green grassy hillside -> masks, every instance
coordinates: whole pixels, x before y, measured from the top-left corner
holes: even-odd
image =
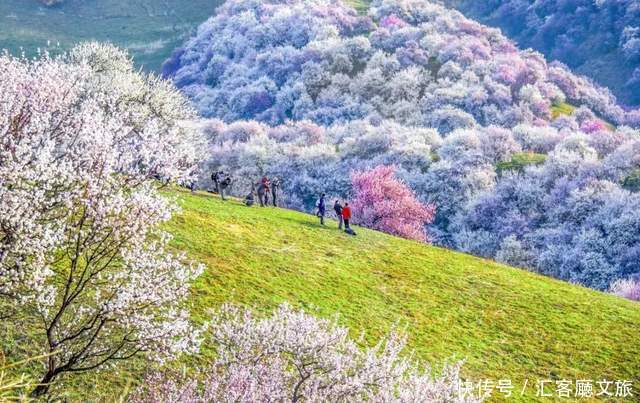
[[[189,251],[192,257],[207,264],[209,269],[199,281],[195,294],[196,316],[205,315],[205,309],[229,300],[269,307],[286,300],[303,307],[315,307],[320,315],[327,316],[340,312],[344,322],[356,332],[364,329],[369,337],[379,337],[398,321],[408,327],[411,345],[421,358],[439,362],[449,359],[467,359],[466,372],[470,377],[497,379],[508,378],[521,385],[525,379],[636,379],[640,373],[639,335],[640,305],[611,296],[464,254],[403,240],[360,228],[356,239],[339,232],[333,223],[322,229],[314,217],[286,210],[247,208],[235,202],[223,203],[212,197],[183,194],[180,199],[185,211],[169,225],[177,248]]]
[[[223,202],[208,194],[178,192],[178,198],[183,210],[166,228],[175,235],[173,246],[188,253],[191,258],[206,264],[207,270],[197,281],[190,304],[195,321],[206,321],[210,311],[227,300],[269,309],[285,301],[327,317],[340,312],[342,323],[350,327],[357,336],[363,329],[370,340],[381,336],[397,323],[407,327],[410,345],[419,357],[437,363],[453,359],[466,359],[465,375],[477,379],[510,379],[520,389],[527,378],[529,383],[527,400],[532,400],[536,379],[637,379],[640,372],[639,335],[640,305],[622,299],[467,255],[396,238],[374,231],[359,228],[357,238],[337,231],[334,221],[320,228],[315,217],[292,211],[272,208],[245,207],[236,201]],[[107,371],[84,376],[68,383],[71,397],[109,396],[138,381],[146,365],[141,359],[128,364],[122,372]],[[28,332],[5,323],[0,330],[0,344],[11,359],[26,356],[29,350]],[[205,346],[202,356],[186,358],[182,361],[192,368],[211,354],[211,346]]]
[[[35,56],[38,49],[48,48],[53,52],[67,49],[79,42],[93,40],[110,42],[129,50],[137,66],[147,71],[158,71],[173,50],[183,44],[200,24],[215,13],[215,9],[223,0],[66,0],[54,6],[45,6],[38,0],[1,0],[0,5],[0,50],[6,49],[15,54],[20,54],[24,51],[27,56]],[[361,12],[366,12],[369,0],[353,0],[348,2],[353,5]]]
[[[18,55],[22,50],[29,56],[33,56],[38,48],[46,48],[48,40],[53,48],[60,42],[60,49],[67,49],[78,42],[93,40],[111,42],[130,51],[137,65],[149,71],[158,71],[163,61],[192,34],[196,27],[214,13],[221,0],[65,0],[60,4],[49,7],[43,5],[37,0],[2,0],[0,4],[0,49],[7,49]]]

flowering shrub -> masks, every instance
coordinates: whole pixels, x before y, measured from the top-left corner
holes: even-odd
[[[266,402],[303,401],[310,402],[343,401],[408,402],[422,401],[437,402],[476,402],[481,400],[461,393],[459,371],[462,364],[446,365],[439,376],[430,367],[403,354],[407,337],[394,331],[374,346],[363,350],[348,335],[348,329],[339,326],[335,320],[318,319],[302,311],[296,311],[286,304],[280,306],[269,318],[256,317],[251,311],[232,306],[224,306],[212,322],[212,337],[217,346],[217,358],[201,380],[153,373],[135,393],[131,400],[136,403],[173,401],[190,402]]]
[[[629,279],[622,279],[615,282],[611,287],[611,292],[619,296],[632,300],[636,301],[640,301],[640,281]]]
[[[425,205],[419,202],[411,190],[394,176],[395,167],[380,165],[368,171],[362,172],[355,172],[351,175],[354,197],[352,204],[355,216],[354,221],[364,226],[417,241],[426,242],[425,226],[433,221],[435,213],[435,207],[431,205]]]
[[[126,359],[142,352],[159,359],[171,357],[183,351],[193,351],[197,345],[197,334],[189,323],[188,314],[178,303],[187,295],[189,282],[198,275],[200,268],[185,264],[183,256],[167,253],[168,236],[156,227],[170,218],[176,206],[158,193],[154,178],[162,177],[180,180],[188,178],[201,157],[202,140],[199,133],[181,124],[194,116],[185,99],[167,82],[136,72],[126,54],[109,45],[87,44],[75,47],[70,54],[54,59],[47,57],[32,62],[0,55],[0,280],[0,294],[17,310],[34,314],[39,318],[28,325],[36,330],[45,353],[44,372],[34,395],[45,393],[53,380],[63,373],[92,370],[112,361]],[[30,320],[30,315],[17,315],[16,320]]]

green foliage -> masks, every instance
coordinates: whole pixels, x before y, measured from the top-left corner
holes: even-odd
[[[551,110],[552,118],[555,119],[560,116],[563,115],[571,115],[575,111],[576,107],[570,104],[563,102],[564,103],[559,103],[552,105]]]
[[[467,255],[396,238],[377,232],[357,227],[358,237],[351,237],[338,231],[334,222],[320,228],[315,217],[283,209],[247,207],[236,201],[223,202],[204,193],[177,192],[183,211],[166,227],[174,236],[173,247],[187,252],[189,257],[206,264],[208,268],[197,281],[191,301],[194,321],[205,322],[212,310],[227,301],[252,305],[267,313],[285,300],[325,318],[340,313],[341,324],[348,326],[356,338],[364,329],[368,343],[387,333],[396,322],[407,327],[410,347],[415,349],[419,357],[438,364],[448,359],[466,359],[465,375],[478,379],[510,379],[521,389],[525,379],[529,379],[529,391],[523,400],[535,400],[535,379],[633,379],[640,364],[640,357],[634,352],[640,340],[636,324],[640,322],[640,310],[637,304],[616,297]],[[132,383],[138,382],[151,364],[139,358],[118,368],[65,380],[65,395],[74,400],[97,396],[105,398],[118,396]],[[30,339],[28,329],[11,329],[10,320],[0,324],[0,344],[13,360],[33,353],[34,340]],[[186,357],[175,366],[192,370],[212,356],[212,348],[206,342],[202,354],[196,357]]]
[[[533,165],[537,165],[541,164],[545,162],[547,156],[544,154],[535,153],[531,152],[520,152],[522,153],[517,153],[512,156],[511,160],[498,162],[496,165],[496,170],[499,176],[505,171],[509,171],[514,170],[522,172],[527,166]]]
[[[348,0],[344,3],[348,4],[354,8],[361,14],[366,14],[369,6],[370,2],[369,0]]]
[[[628,176],[624,179],[623,183],[623,187],[628,190],[634,192],[639,192],[640,190],[640,169],[636,169]]]
[[[165,1],[141,0],[132,1],[116,0],[87,1],[81,0],[67,0],[52,7],[47,7],[35,0],[23,1],[0,1],[0,16],[2,16],[2,28],[0,28],[0,50],[6,48],[17,56],[24,50],[27,56],[33,56],[38,48],[45,49],[48,41],[54,52],[68,49],[79,42],[94,40],[113,43],[129,50],[137,65],[143,67],[148,71],[159,71],[161,65],[176,47],[180,46],[196,27],[214,13],[221,0],[191,0],[187,2],[180,0],[169,0]],[[54,48],[59,41],[61,49]]]

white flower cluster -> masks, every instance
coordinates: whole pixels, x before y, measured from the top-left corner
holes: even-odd
[[[394,331],[373,347],[362,349],[358,347],[359,343],[349,337],[348,329],[339,326],[337,322],[318,318],[283,304],[269,317],[257,317],[249,310],[226,305],[214,319],[212,325],[213,339],[218,346],[217,359],[201,383],[194,380],[174,379],[158,373],[151,375],[133,397],[132,402],[153,402],[174,401],[177,396],[181,402],[357,402],[362,401],[385,402],[475,402],[483,400],[461,393],[460,364],[445,366],[441,374],[437,375],[428,367],[402,354],[406,344],[406,336]]]
[[[202,269],[184,263],[184,257],[166,253],[168,237],[156,228],[170,217],[176,206],[159,194],[156,179],[187,180],[202,157],[202,141],[199,133],[185,125],[194,115],[187,102],[168,82],[136,72],[126,54],[109,45],[87,44],[78,46],[67,56],[29,61],[5,55],[0,56],[0,295],[8,299],[15,309],[34,309],[42,319],[42,333],[48,353],[57,353],[47,359],[45,383],[63,372],[93,369],[113,359],[123,359],[142,351],[153,352],[158,358],[194,348],[197,340],[184,310],[179,308],[180,300],[188,293],[188,284]]]

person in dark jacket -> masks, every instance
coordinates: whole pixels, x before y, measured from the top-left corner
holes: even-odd
[[[339,222],[338,229],[341,230],[343,225],[343,208],[339,201],[340,200],[336,200],[333,207],[334,210]]]
[[[255,202],[255,198],[254,194],[255,194],[253,187],[250,192],[245,198],[245,205],[248,206],[253,206],[254,202]]]
[[[277,193],[279,189],[280,185],[280,181],[277,177],[271,182],[271,186],[272,202],[274,207],[277,207]]]
[[[270,191],[269,185],[270,185],[268,178],[264,175],[261,180],[258,182],[257,186],[257,190],[259,202],[261,207],[269,206],[268,205],[268,194]]]
[[[214,185],[214,189],[213,189],[215,193],[219,193],[219,183],[222,175],[223,177],[224,173],[223,171],[216,171],[211,174],[211,181],[212,179]]]
[[[324,218],[326,211],[325,198],[325,194],[323,193],[320,197],[317,204],[318,212],[317,210],[317,215],[320,219],[320,224],[324,226]]]
[[[230,187],[232,182],[232,179],[230,175],[225,175],[223,172],[218,178],[219,183],[218,184],[219,193],[222,199],[222,200],[226,200],[224,194],[226,189]]]

